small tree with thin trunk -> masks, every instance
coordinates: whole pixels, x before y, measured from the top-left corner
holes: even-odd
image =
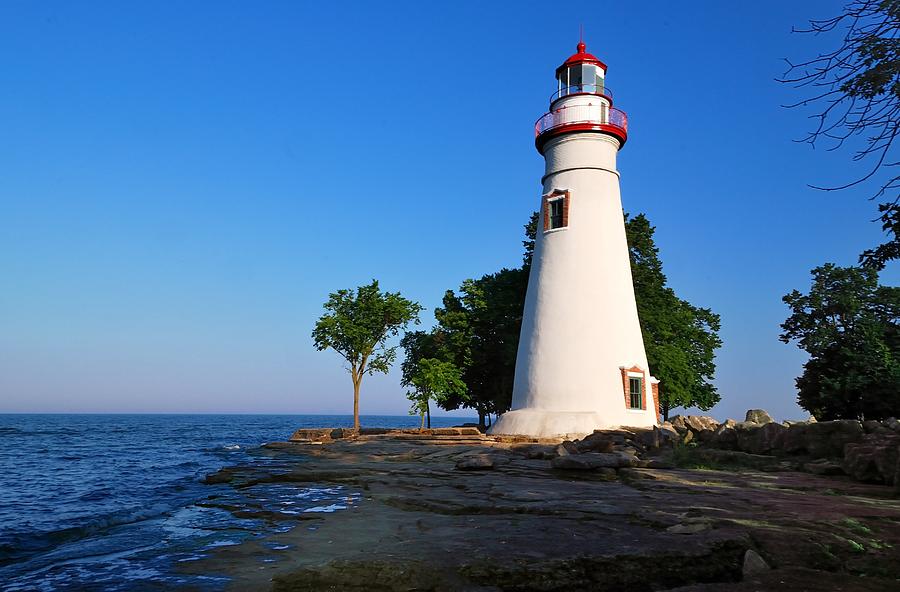
[[[421,418],[421,427],[425,427],[427,417],[427,427],[431,428],[430,415],[430,401],[434,400],[440,405],[451,397],[460,397],[465,395],[467,388],[462,379],[461,371],[451,362],[444,361],[434,358],[419,359],[415,370],[411,376],[402,383],[414,389],[406,393],[412,404],[410,412],[419,414]]]
[[[396,336],[411,323],[419,324],[418,315],[423,309],[419,304],[402,297],[399,293],[380,292],[377,279],[368,284],[355,289],[341,290],[331,294],[324,306],[326,312],[318,320],[312,334],[315,346],[320,351],[331,348],[341,355],[348,363],[354,390],[354,429],[359,429],[359,399],[360,387],[364,374],[387,373],[396,357],[396,346],[388,347],[386,341]]]

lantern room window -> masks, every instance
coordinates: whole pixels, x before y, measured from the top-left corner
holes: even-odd
[[[575,64],[560,70],[558,78],[559,86],[559,96],[565,96],[570,94],[583,93],[588,93],[603,94],[604,86],[604,82],[603,71],[597,66],[593,64]]]

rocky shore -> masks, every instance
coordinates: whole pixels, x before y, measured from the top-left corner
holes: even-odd
[[[288,442],[267,444],[259,453],[259,463],[227,468],[209,476],[211,506],[216,504],[218,487],[248,489],[270,483],[344,487],[354,496],[344,509],[328,514],[255,513],[258,518],[295,527],[271,537],[225,548],[183,570],[228,575],[237,590],[318,591],[481,590],[485,591],[662,590],[859,590],[897,590],[900,585],[900,499],[874,459],[872,433],[886,439],[894,434],[860,424],[860,433],[849,437],[850,427],[804,427],[808,436],[788,435],[796,428],[768,421],[738,422],[725,427],[706,418],[674,418],[671,423],[652,430],[611,429],[566,442],[487,436],[472,428],[419,431],[300,430]],[[861,458],[871,459],[865,483],[854,479]],[[806,446],[786,453],[796,437]],[[254,508],[228,508],[246,516]]]

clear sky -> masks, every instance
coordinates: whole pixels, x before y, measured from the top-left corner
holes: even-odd
[[[804,112],[780,107],[800,95],[773,80],[785,70],[782,58],[807,56],[825,41],[789,33],[806,19],[838,13],[842,1],[750,2],[441,3],[209,2],[2,2],[0,13],[0,412],[187,412],[350,413],[351,382],[335,353],[314,351],[309,333],[329,292],[375,279],[426,306],[425,325],[446,288],[521,261],[522,226],[539,203],[542,160],[533,145],[533,124],[555,89],[554,68],[574,51],[583,22],[588,50],[609,64],[608,84],[630,119],[630,140],[619,156],[624,206],[631,213],[645,212],[654,224],[669,282],[683,298],[721,313],[723,341],[716,382],[724,398],[714,415],[740,417],[748,407],[764,407],[783,419],[801,417],[793,382],[805,358],[801,351],[776,339],[787,312],[780,296],[809,286],[809,269],[826,261],[852,265],[860,251],[881,240],[874,209],[863,190],[826,194],[806,186],[847,181],[854,173],[847,153],[830,153],[794,142],[811,124]],[[363,384],[362,413],[404,414],[408,408],[396,371]],[[897,283],[891,268],[883,280]]]

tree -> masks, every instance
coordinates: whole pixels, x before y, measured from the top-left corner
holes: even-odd
[[[431,429],[430,403],[432,399],[439,405],[449,397],[465,395],[466,385],[462,380],[460,370],[451,362],[444,361],[434,358],[425,358],[418,360],[415,370],[408,380],[404,379],[403,385],[413,389],[406,394],[412,403],[410,413],[418,413],[422,419],[423,428],[427,417],[427,427]]]
[[[799,405],[820,419],[856,418],[883,419],[896,414],[900,403],[900,288],[879,286],[877,270],[858,267],[839,267],[829,263],[812,270],[813,282],[808,295],[795,290],[782,298],[793,312],[781,326],[783,332],[779,337],[784,343],[795,342],[811,356],[797,381]]]
[[[810,96],[789,107],[816,105],[819,111],[813,118],[816,122],[815,128],[802,140],[815,146],[820,140],[830,142],[832,151],[848,144],[854,152],[853,161],[868,163],[868,167],[857,179],[836,187],[817,187],[824,190],[841,190],[873,180],[878,187],[871,198],[884,200],[879,206],[880,220],[888,238],[882,245],[864,252],[860,257],[862,264],[880,270],[887,262],[900,258],[900,176],[894,167],[899,166],[894,141],[900,132],[900,0],[853,0],[846,4],[842,13],[832,18],[810,21],[810,27],[799,32],[823,35],[835,34],[839,39],[835,48],[808,60],[795,64],[788,61],[789,69],[781,81],[812,90]]]
[[[709,309],[696,307],[678,297],[667,284],[658,250],[653,239],[655,229],[642,213],[631,219],[625,214],[626,229],[636,301],[650,373],[660,380],[659,389],[660,405],[664,419],[668,419],[669,410],[673,407],[697,407],[707,411],[721,399],[712,381],[715,371],[714,353],[722,344],[718,336],[720,317]]]
[[[424,309],[418,304],[404,298],[398,293],[380,292],[377,280],[373,280],[371,284],[348,290],[340,290],[329,295],[328,301],[324,304],[325,312],[317,322],[312,332],[315,347],[320,351],[332,348],[348,362],[354,390],[354,429],[359,429],[359,398],[360,386],[364,375],[378,372],[387,373],[396,356],[396,347],[387,347],[386,342],[412,323],[419,324],[418,314]]]
[[[446,361],[452,362],[461,372],[467,390],[447,396],[438,403],[444,409],[472,408],[478,413],[480,426],[485,427],[491,414],[502,413],[510,408],[513,378],[527,282],[527,271],[522,269],[503,269],[496,273],[464,281],[457,292],[448,289],[443,299],[443,306],[435,309],[437,325],[429,336],[430,342],[420,337],[417,346]]]

